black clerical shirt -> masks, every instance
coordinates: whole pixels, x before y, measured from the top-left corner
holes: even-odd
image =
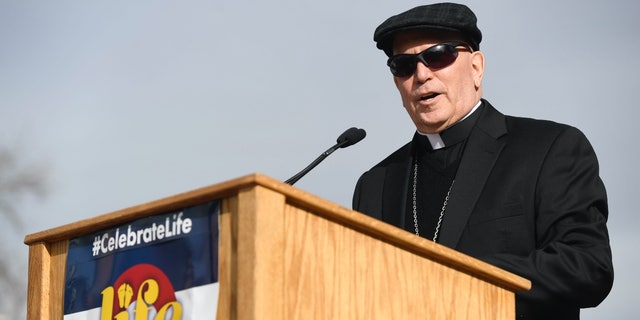
[[[453,183],[464,149],[465,144],[482,110],[482,105],[464,119],[440,133],[440,137],[444,143],[444,147],[434,150],[427,136],[416,132],[413,138],[413,146],[414,162],[411,169],[406,216],[406,230],[415,234],[413,203],[413,186],[414,182],[413,175],[414,166],[417,162],[416,197],[416,213],[419,235],[428,239],[433,239],[446,197]],[[442,218],[446,220],[446,207]]]

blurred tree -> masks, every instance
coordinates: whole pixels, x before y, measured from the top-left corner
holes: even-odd
[[[24,231],[24,223],[18,209],[23,200],[28,196],[44,197],[47,192],[47,171],[43,166],[30,164],[19,157],[17,151],[0,146],[0,219],[5,226],[4,230],[15,231],[11,234],[3,234],[0,240],[0,262],[0,290],[3,294],[0,300],[0,320],[9,319],[18,319],[23,318],[26,310],[26,285],[25,269],[28,262],[16,257],[15,248],[21,244]]]

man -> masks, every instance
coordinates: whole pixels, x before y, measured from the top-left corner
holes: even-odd
[[[444,3],[418,7],[387,19],[374,32],[374,41],[389,57],[388,63],[403,104],[417,130],[412,140],[361,176],[357,184],[353,201],[354,209],[532,280],[532,289],[516,295],[516,314],[519,319],[579,319],[580,308],[597,306],[607,295],[613,283],[613,269],[606,222],[608,213],[605,189],[599,176],[596,156],[585,136],[575,128],[554,122],[504,116],[482,98],[482,81],[485,58],[479,47],[482,37],[473,12],[464,5]]]

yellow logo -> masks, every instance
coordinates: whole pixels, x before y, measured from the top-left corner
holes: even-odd
[[[120,275],[113,285],[106,288],[102,291],[101,320],[181,320],[183,311],[181,303],[176,300],[175,293],[173,286],[167,276],[158,268],[149,264],[138,264],[128,269]]]

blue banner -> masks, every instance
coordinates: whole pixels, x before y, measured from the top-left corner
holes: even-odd
[[[208,203],[146,218],[71,240],[69,246],[66,271],[64,309],[65,319],[203,319],[197,312],[217,310],[217,290],[209,288],[218,282],[218,241],[220,205],[219,200]],[[204,297],[193,292],[211,292],[215,291],[214,296]],[[207,318],[213,318],[212,313],[208,312]],[[100,318],[92,318],[99,313]]]

